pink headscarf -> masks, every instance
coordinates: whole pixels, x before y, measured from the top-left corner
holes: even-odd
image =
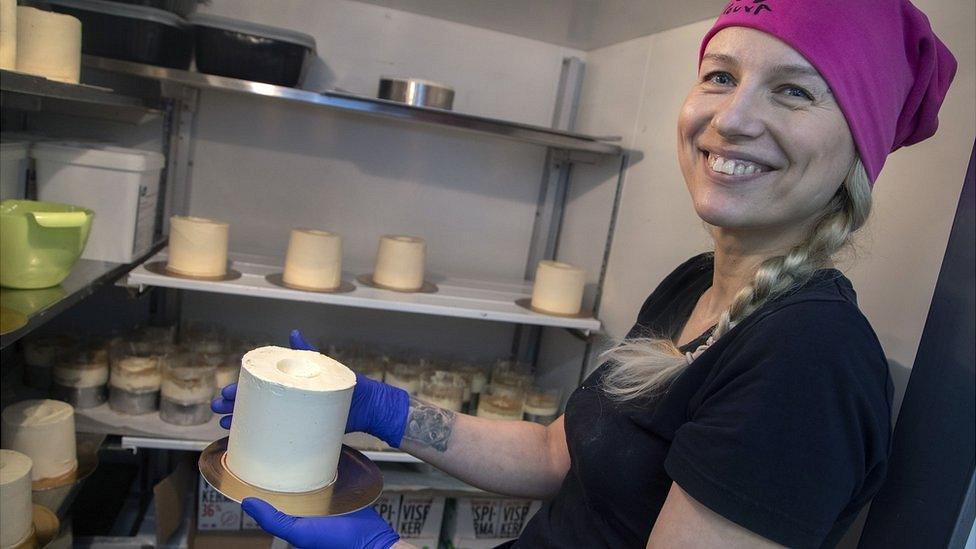
[[[955,58],[933,32],[926,16],[907,0],[730,0],[714,25],[703,38],[699,55],[699,64],[710,39],[721,29],[732,26],[749,27],[772,35],[795,49],[815,67],[830,87],[847,121],[861,159],[873,185],[889,153],[932,136],[938,127],[938,112],[955,73],[957,64]]]

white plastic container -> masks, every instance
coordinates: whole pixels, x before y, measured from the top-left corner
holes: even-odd
[[[24,141],[2,141],[0,145],[0,199],[21,199],[25,198],[29,143]]]
[[[160,173],[165,163],[164,157],[159,153],[92,143],[64,142],[35,143],[30,152],[35,162],[38,198],[43,201],[60,202],[89,208],[95,212],[91,233],[82,258],[127,263],[149,251],[153,243]]]

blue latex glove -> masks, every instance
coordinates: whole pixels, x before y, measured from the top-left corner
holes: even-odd
[[[350,514],[331,517],[295,517],[282,513],[266,502],[254,497],[243,499],[242,509],[249,515],[267,532],[290,543],[298,548],[329,549],[333,548],[350,549],[387,549],[399,540],[399,536],[370,506]]]
[[[399,447],[406,424],[409,406],[409,394],[403,390],[366,377],[357,373],[355,386],[345,432],[365,432],[379,438],[394,448]],[[232,414],[237,384],[232,384],[223,388],[220,396],[212,402],[212,410],[219,414]],[[317,350],[304,340],[298,330],[292,330],[289,337],[290,347],[297,350]],[[232,415],[220,418],[220,426],[229,429]]]

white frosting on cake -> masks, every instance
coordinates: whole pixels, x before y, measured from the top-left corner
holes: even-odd
[[[380,240],[373,276],[373,281],[380,285],[403,290],[418,290],[423,286],[425,269],[426,253],[426,244],[424,239],[415,236],[397,235],[383,235]]]
[[[558,401],[552,400],[533,400],[530,396],[524,404],[524,413],[539,416],[549,416],[557,414],[559,410],[559,405]]]
[[[16,70],[58,81],[73,83],[79,83],[81,52],[81,22],[76,18],[71,16],[20,5],[17,9],[17,23]]]
[[[226,457],[227,468],[245,482],[269,490],[283,492],[304,492],[318,489],[332,482],[335,477],[343,433],[355,383],[355,374],[341,363],[318,353],[270,346],[256,349],[244,354]]]
[[[10,405],[2,411],[2,447],[15,450],[29,456],[33,462],[32,480],[60,477],[76,469],[77,465],[75,431],[74,408],[68,403],[52,400],[27,400]]]
[[[72,362],[55,366],[53,370],[54,382],[62,386],[80,388],[98,387],[107,384],[109,377],[109,367],[107,362]]]
[[[0,69],[9,70],[16,70],[17,16],[17,5],[16,0],[0,0]]]
[[[544,260],[539,262],[536,273],[531,302],[533,307],[542,311],[559,314],[578,314],[582,305],[583,290],[585,283],[585,271],[578,267],[562,262]]]
[[[213,380],[199,380],[193,381],[168,378],[164,378],[161,384],[160,397],[183,404],[190,404],[203,402],[207,402],[213,397],[215,384]]]
[[[120,389],[133,392],[149,392],[159,390],[161,383],[161,374],[159,364],[160,358],[156,356],[123,356],[116,359],[112,365],[109,384]]]
[[[521,420],[523,413],[523,406],[522,402],[507,395],[500,395],[482,394],[479,398],[479,405],[476,413],[477,417],[492,419],[509,420]]]
[[[292,229],[284,266],[283,281],[288,284],[315,289],[333,289],[338,287],[341,281],[341,260],[342,252],[341,237],[334,233],[311,229]]]
[[[31,478],[32,460],[22,453],[13,450],[3,449],[0,453],[0,547],[13,547],[19,544],[29,536],[31,532],[33,511],[32,504]]]
[[[193,276],[216,277],[223,276],[226,272],[229,232],[229,224],[205,218],[193,217],[171,216],[170,221],[170,230],[167,269],[180,274]]]

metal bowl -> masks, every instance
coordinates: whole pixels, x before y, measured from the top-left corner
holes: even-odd
[[[453,105],[454,89],[448,86],[438,83],[416,78],[405,78],[381,77],[379,87],[378,98],[418,106],[451,110]]]

